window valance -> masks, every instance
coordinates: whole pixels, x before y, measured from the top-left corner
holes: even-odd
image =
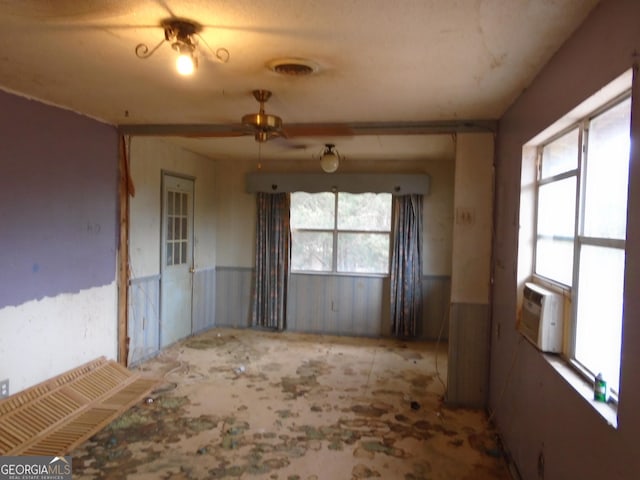
[[[396,195],[421,194],[428,195],[430,188],[430,176],[424,173],[410,174],[358,173],[336,173],[332,174],[320,173],[269,173],[253,172],[246,175],[246,191],[250,193],[257,192],[264,192],[273,193],[301,191],[311,193],[326,192],[371,193],[390,193]]]

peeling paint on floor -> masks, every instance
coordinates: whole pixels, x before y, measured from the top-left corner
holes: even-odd
[[[412,480],[435,479],[510,479],[494,432],[488,424],[485,412],[445,406],[442,401],[443,389],[435,369],[435,344],[423,342],[320,336],[247,330],[216,329],[178,343],[138,368],[144,373],[162,377],[165,381],[147,401],[135,406],[73,452],[73,479],[262,479],[285,480],[361,479],[374,478]],[[438,360],[440,378],[446,378],[446,346],[440,344]]]

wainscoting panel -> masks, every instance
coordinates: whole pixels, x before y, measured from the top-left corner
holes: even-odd
[[[451,290],[451,278],[448,276],[423,276],[423,324],[420,333],[421,340],[437,340],[441,332],[441,341],[446,341],[449,336],[449,310]]]
[[[159,350],[159,317],[160,275],[131,279],[129,287],[128,325],[129,345],[128,365],[135,365],[155,355]]]
[[[289,289],[287,301],[288,305],[286,329],[290,331],[325,333],[334,332],[337,328],[337,321],[333,312],[331,300],[333,293],[332,282],[334,277],[314,275],[292,274],[290,278]]]
[[[388,289],[384,288],[386,278],[374,277],[336,277],[335,288],[335,311],[337,319],[337,333],[359,336],[372,336],[377,337],[382,335],[384,303],[388,304]]]
[[[292,274],[290,282],[287,330],[314,333],[365,336],[389,336],[388,277],[332,276]],[[251,291],[253,279],[253,268],[223,268],[200,270],[194,277],[193,334],[216,326],[244,328],[251,326]],[[129,321],[130,350],[129,363],[134,365],[158,353],[159,317],[159,275],[134,279],[130,282]],[[437,339],[443,305],[448,305],[449,277],[424,277],[424,338]]]
[[[287,330],[300,332],[374,337],[390,335],[389,304],[389,278],[383,277],[291,274],[288,295]],[[251,326],[251,300],[254,270],[250,268],[218,267],[214,279],[206,279],[206,290],[200,290],[201,279],[196,282],[196,296],[206,298],[205,292],[211,292],[215,287],[215,302],[211,308],[215,309],[215,326],[243,328]],[[436,340],[444,320],[441,340],[446,341],[449,334],[448,316],[450,297],[450,276],[424,276],[423,281],[423,322],[419,330],[421,340]],[[193,305],[199,313],[203,301],[198,299]],[[207,323],[203,328],[209,328],[212,324]]]
[[[196,270],[194,275],[193,294],[192,333],[198,333],[213,327],[215,323],[216,287],[216,270],[213,268]]]
[[[448,377],[447,402],[456,405],[479,408],[486,408],[489,365],[490,325],[490,310],[488,304],[471,304],[451,303],[448,362]]]
[[[220,267],[216,268],[215,288],[215,325],[219,327],[226,327],[245,328],[251,326],[251,300],[254,271],[252,268]]]
[[[341,276],[292,274],[288,299],[287,330],[312,333],[366,336],[379,336],[383,334],[382,329],[383,322],[382,317],[384,309],[383,301],[386,297],[384,285],[387,279],[379,277]]]

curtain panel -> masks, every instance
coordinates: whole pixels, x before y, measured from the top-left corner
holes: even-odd
[[[256,271],[253,295],[253,303],[252,324],[256,326],[282,330],[286,328],[286,300],[290,268],[290,250],[291,246],[290,223],[290,198],[288,193],[271,194],[258,192],[256,196],[257,200],[257,211],[255,267]]]
[[[418,326],[421,322],[423,306],[422,291],[422,265],[423,195],[415,195],[393,196],[393,210],[394,214],[393,233],[394,242],[392,254],[390,284],[391,302],[390,309],[392,332],[397,337],[414,337],[418,335]]]

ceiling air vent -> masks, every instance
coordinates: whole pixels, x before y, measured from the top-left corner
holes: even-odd
[[[279,74],[289,76],[306,76],[318,72],[318,65],[309,60],[298,58],[285,58],[283,59],[278,59],[270,61],[267,65],[269,69]]]

